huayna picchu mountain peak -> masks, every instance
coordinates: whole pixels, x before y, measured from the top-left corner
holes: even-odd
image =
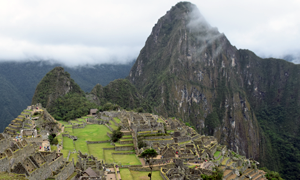
[[[220,34],[216,29],[211,27],[204,19],[194,5],[184,2],[176,5],[162,17],[154,27],[147,41],[130,73],[129,78],[132,83],[140,90],[142,94],[153,106],[153,111],[166,116],[176,116],[181,117],[183,121],[190,122],[194,125],[199,132],[214,135],[231,148],[246,156],[255,158],[259,158],[259,139],[258,124],[256,118],[252,115],[250,106],[241,87],[238,85],[240,79],[236,76],[238,69],[237,59],[238,55],[237,49],[231,45],[224,34]]]
[[[147,111],[157,113],[166,117],[174,116],[181,119],[185,122],[192,124],[200,134],[212,135],[216,137],[221,144],[225,144],[229,148],[243,155],[259,160],[262,166],[266,166],[270,169],[280,171],[288,179],[296,179],[300,159],[296,155],[300,150],[296,142],[299,134],[299,119],[300,115],[297,110],[300,106],[299,94],[300,82],[299,77],[300,69],[298,65],[278,59],[262,59],[249,50],[241,50],[232,45],[223,33],[218,32],[217,28],[213,28],[208,24],[195,5],[188,2],[180,2],[171,8],[155,25],[130,72],[128,79],[133,83],[140,93],[144,101],[149,105]],[[285,154],[290,149],[294,149],[295,153]],[[297,161],[290,161],[290,159],[297,159]],[[287,141],[286,137],[292,138]]]

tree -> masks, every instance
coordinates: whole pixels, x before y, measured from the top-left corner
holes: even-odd
[[[151,169],[151,173],[148,174],[148,177],[150,177],[150,180],[151,180],[152,175],[152,171],[153,165],[151,161],[149,160],[154,160],[152,159],[158,155],[158,153],[153,149],[147,149],[139,155],[139,157],[144,158],[145,158],[147,163],[149,164],[149,168]]]
[[[113,133],[111,139],[113,142],[117,142],[118,140],[122,138],[123,134],[120,130],[121,130],[121,127],[118,127],[118,129],[113,131]]]
[[[50,134],[48,137],[48,139],[51,145],[56,144],[54,145],[58,144],[58,139],[56,138],[56,134]]]
[[[201,178],[204,180],[222,180],[223,178],[223,171],[218,169],[218,168],[215,167],[212,174],[210,175],[201,174]]]

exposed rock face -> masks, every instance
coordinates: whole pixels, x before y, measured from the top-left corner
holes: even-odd
[[[189,122],[194,125],[198,132],[216,136],[221,144],[225,144],[231,149],[243,155],[260,160],[262,165],[289,175],[285,176],[288,180],[295,178],[299,163],[290,159],[299,159],[296,155],[300,150],[298,143],[300,113],[298,111],[300,107],[299,89],[300,85],[300,66],[278,59],[261,59],[249,50],[238,50],[232,46],[224,34],[219,33],[217,29],[212,27],[207,23],[193,4],[186,2],[181,2],[176,5],[161,18],[154,27],[130,72],[128,79],[135,85],[143,98],[149,105],[149,110],[165,116],[174,116],[179,117],[185,122]],[[285,154],[292,149],[293,153]]]
[[[32,99],[32,104],[41,103],[43,107],[48,108],[52,105],[52,104],[58,97],[63,96],[68,93],[78,93],[84,95],[84,93],[80,88],[74,81],[74,80],[70,78],[70,74],[69,73],[64,71],[65,70],[61,67],[56,67],[48,73],[46,75],[40,82],[37,87],[35,91],[34,95]]]
[[[137,60],[130,72],[129,79],[149,102],[154,101],[152,104],[153,110],[166,116],[176,116],[181,117],[183,121],[192,122],[199,132],[216,136],[219,140],[230,148],[248,157],[259,158],[259,139],[258,123],[242,88],[243,80],[240,71],[239,53],[237,49],[231,45],[224,34],[219,33],[217,29],[211,27],[204,19],[193,4],[189,3],[179,3],[166,13],[166,15],[159,19],[158,23],[154,26],[151,34],[148,39]],[[209,116],[212,112],[216,112],[216,116]]]

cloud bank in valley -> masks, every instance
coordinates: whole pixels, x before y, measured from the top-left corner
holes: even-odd
[[[0,61],[48,60],[54,60],[70,66],[106,63],[124,63],[130,61],[138,55],[157,20],[178,2],[173,0],[163,1],[154,0],[149,2],[132,0],[125,1],[117,0],[103,2],[95,0],[86,1],[72,0],[60,1],[56,0],[50,1],[39,1],[35,0],[17,1],[0,1]],[[217,28],[227,36],[231,43],[239,48],[252,50],[259,55],[266,57],[282,57],[288,54],[300,54],[300,23],[299,16],[300,2],[292,0],[288,2],[273,0],[260,1],[256,0],[247,0],[243,1],[233,0],[224,1],[220,0],[208,1],[198,0],[192,3],[196,4],[202,14],[210,25]]]

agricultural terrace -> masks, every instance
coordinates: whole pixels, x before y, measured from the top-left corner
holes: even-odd
[[[63,149],[60,151],[64,154],[64,158],[68,156],[69,151],[73,152],[75,148],[76,151],[80,150],[84,154],[86,153],[103,160],[107,163],[120,163],[123,165],[141,165],[140,159],[136,156],[134,151],[114,151],[115,146],[135,146],[132,144],[121,144],[117,142],[112,146],[110,142],[93,144],[87,144],[86,141],[106,141],[111,139],[107,135],[107,133],[112,133],[110,129],[104,125],[88,124],[84,128],[72,129],[72,125],[69,125],[68,122],[58,121],[65,126],[64,134],[72,135],[77,137],[77,140],[73,142],[73,140],[67,137],[62,137],[62,135],[58,135],[59,142],[63,141]],[[78,119],[70,121],[71,123],[76,124],[82,124],[87,117],[83,117]],[[111,120],[109,126],[114,130],[118,128],[117,124]],[[71,153],[69,160],[70,162],[73,157],[76,162],[77,160],[77,155]],[[124,136],[124,137],[129,139],[120,139],[124,141],[127,140],[132,140],[132,135]],[[117,123],[122,122],[117,118],[113,118]],[[105,148],[111,148],[106,150]],[[127,153],[125,154],[119,154],[121,153]]]
[[[106,126],[102,125],[86,125],[85,128],[73,129],[73,135],[76,136],[77,136],[77,140],[75,142],[75,147],[77,151],[80,150],[83,154],[87,153],[89,154],[88,146],[87,145],[86,141],[104,141],[109,140],[111,139],[107,136],[107,132],[111,132],[110,131]]]
[[[148,173],[149,175],[150,171],[144,171],[146,172],[138,171],[130,171],[130,170],[126,168],[127,169],[120,169],[120,172],[122,180],[149,180]],[[153,171],[152,174],[152,179],[159,180],[163,180],[163,179],[160,175],[159,171]]]

